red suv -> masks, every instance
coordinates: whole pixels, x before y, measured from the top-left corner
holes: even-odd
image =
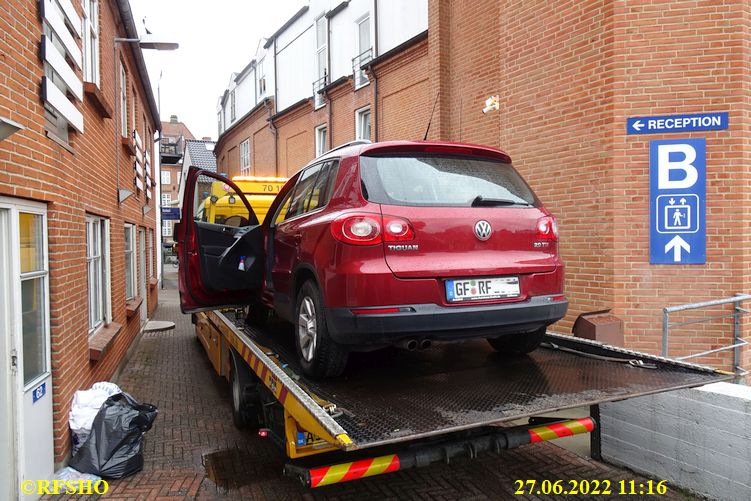
[[[337,376],[344,370],[349,351],[365,351],[391,345],[414,349],[428,348],[430,342],[485,337],[496,350],[510,354],[525,354],[537,348],[548,326],[564,316],[568,303],[563,293],[564,267],[559,255],[556,221],[512,166],[508,154],[496,149],[466,144],[397,141],[380,143],[354,142],[335,149],[311,162],[285,184],[260,225],[250,206],[231,182],[215,174],[191,168],[186,181],[182,221],[176,231],[181,265],[179,282],[183,312],[234,305],[250,305],[249,320],[262,323],[270,310],[295,325],[295,340],[301,367],[310,376]],[[236,203],[245,205],[249,215],[234,227],[193,220],[212,180],[218,178],[237,191]]]

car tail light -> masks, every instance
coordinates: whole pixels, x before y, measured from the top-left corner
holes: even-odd
[[[345,243],[356,245],[374,245],[382,242],[380,215],[376,214],[358,214],[356,215],[346,215],[333,221],[331,225],[331,230],[332,234],[336,239]]]
[[[414,239],[414,231],[409,221],[403,218],[393,216],[383,215],[384,241],[390,242],[399,241],[409,241]]]
[[[558,241],[558,230],[556,221],[553,216],[546,216],[541,218],[537,221],[536,234],[538,240],[549,240]]]

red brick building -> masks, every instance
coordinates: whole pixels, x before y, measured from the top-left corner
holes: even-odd
[[[751,13],[743,0],[705,1],[610,2],[605,0],[550,2],[428,0],[401,5],[418,13],[389,12],[389,2],[340,2],[319,0],[302,9],[266,41],[254,60],[234,78],[220,102],[217,156],[221,172],[288,176],[327,148],[362,137],[358,112],[367,110],[371,140],[422,139],[435,104],[428,138],[489,144],[507,150],[518,168],[559,221],[562,253],[567,264],[568,316],[552,328],[569,333],[578,314],[610,308],[624,323],[624,345],[658,354],[662,349],[663,307],[722,298],[751,290],[751,257],[747,227],[751,221],[751,151],[748,88],[751,76],[748,59]],[[707,151],[706,265],[650,265],[649,141],[676,138],[705,138]],[[645,135],[627,135],[627,117],[729,111],[728,130]],[[732,345],[733,318],[670,329],[671,357]],[[697,360],[730,368],[733,364],[732,350]],[[676,319],[687,320],[734,312],[728,306]],[[487,97],[500,96],[500,111],[482,114]],[[337,50],[352,54],[352,67],[336,66]],[[363,22],[370,24],[369,53],[362,51]],[[742,365],[751,366],[751,352],[742,350]],[[357,42],[344,40],[353,31],[362,36]],[[258,93],[260,79],[248,75],[263,74],[264,92]],[[427,20],[423,28],[419,12],[424,6]],[[242,109],[246,95],[257,97]],[[361,85],[360,70],[369,78]]]
[[[0,445],[12,461],[0,476],[0,498],[12,499],[21,480],[50,478],[54,465],[63,462],[70,453],[68,414],[74,391],[111,378],[121,365],[143,325],[157,306],[155,247],[157,240],[153,139],[160,123],[128,0],[78,2],[70,0],[10,0],[2,5],[0,57],[0,256],[0,410]]]

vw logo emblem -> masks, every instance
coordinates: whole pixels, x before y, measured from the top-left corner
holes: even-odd
[[[484,241],[488,240],[492,233],[492,229],[490,223],[484,220],[479,220],[474,226],[474,231],[475,235],[479,240]]]

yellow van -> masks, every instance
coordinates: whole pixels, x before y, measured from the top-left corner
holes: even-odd
[[[209,196],[203,202],[199,212],[200,220],[202,221],[233,226],[242,226],[247,224],[248,214],[246,207],[227,183],[216,181],[211,184]],[[260,223],[264,220],[272,202],[288,178],[245,176],[237,176],[231,179],[248,200]]]

